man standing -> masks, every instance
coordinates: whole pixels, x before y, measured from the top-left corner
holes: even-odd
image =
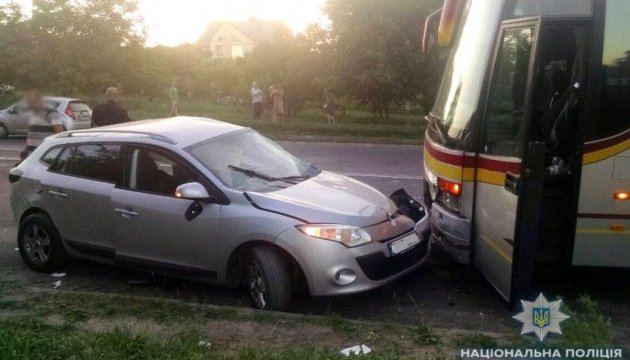
[[[250,90],[252,102],[252,108],[253,116],[254,120],[260,120],[262,115],[263,107],[263,100],[264,96],[262,90],[258,86],[257,82],[253,82],[251,90]]]
[[[63,121],[64,115],[51,108],[46,107],[41,93],[36,91],[32,91],[26,94],[26,102],[28,107],[29,125],[29,129],[25,148],[20,155],[21,159],[25,159],[31,153],[41,144],[46,137],[58,133],[63,132]]]
[[[105,103],[97,105],[94,109],[92,115],[92,122],[93,126],[98,127],[122,123],[131,121],[127,112],[127,111],[118,104],[119,91],[116,87],[111,87],[106,90],[105,97],[107,98]]]
[[[176,82],[174,80],[168,92],[171,103],[171,108],[169,116],[171,117],[178,116],[178,107],[177,109],[178,101],[178,90],[176,86]]]

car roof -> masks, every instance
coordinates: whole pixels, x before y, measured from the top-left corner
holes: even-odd
[[[44,99],[46,101],[63,102],[82,101],[82,102],[84,101],[76,98],[62,97],[45,96]]]
[[[208,118],[179,116],[170,118],[142,120],[107,126],[89,129],[66,132],[59,135],[58,137],[97,137],[102,138],[113,137],[120,138],[122,134],[126,139],[133,139],[134,136],[146,138],[147,137],[167,142],[182,148],[206,140],[232,132],[240,130],[245,128],[240,126]]]

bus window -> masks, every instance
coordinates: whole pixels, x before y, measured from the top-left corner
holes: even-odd
[[[628,32],[627,18],[630,13],[630,0],[608,0],[606,4],[606,12],[603,59],[602,58],[603,68],[601,72],[601,99],[596,127],[593,131],[587,133],[588,140],[601,139],[618,134],[630,128],[630,78],[630,38]]]
[[[530,27],[515,29],[509,29],[504,32],[495,67],[490,92],[490,98],[485,130],[483,153],[502,156],[517,157],[521,156],[522,130],[524,116],[528,74],[534,29]]]
[[[555,16],[561,15],[564,16],[589,16],[592,14],[593,6],[593,0],[518,0],[514,8],[513,13],[513,17],[540,16],[546,15]]]

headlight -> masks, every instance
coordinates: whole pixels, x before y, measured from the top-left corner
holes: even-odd
[[[305,225],[298,225],[296,229],[307,235],[316,238],[339,242],[348,247],[354,247],[372,242],[371,236],[362,229],[358,227],[344,225],[326,224],[309,224]]]

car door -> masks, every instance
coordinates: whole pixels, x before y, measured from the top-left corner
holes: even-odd
[[[217,204],[205,203],[201,204],[203,211],[196,217],[188,221],[184,215],[194,202],[175,197],[175,189],[180,185],[191,182],[199,182],[209,188],[207,181],[187,162],[172,152],[155,147],[145,146],[127,146],[125,150],[124,177],[122,183],[113,191],[111,213],[116,243],[116,260],[122,263],[139,264],[163,268],[178,274],[211,278],[216,278],[216,268],[210,263],[208,254],[212,249],[212,242],[215,241],[217,223],[221,207]]]
[[[512,301],[515,287],[519,282],[515,280],[517,273],[515,269],[527,262],[533,263],[533,256],[518,254],[519,250],[532,250],[531,242],[537,235],[538,222],[534,220],[527,224],[521,224],[526,212],[531,213],[540,203],[540,195],[531,185],[542,181],[541,166],[537,166],[537,172],[530,171],[534,163],[528,159],[533,156],[544,161],[544,148],[536,144],[529,144],[527,120],[530,116],[528,109],[534,55],[540,20],[532,20],[504,22],[499,33],[488,93],[482,134],[477,160],[474,213],[475,219],[473,230],[473,263],[506,300]],[[532,231],[524,237],[522,229]],[[532,275],[520,270],[519,275]]]
[[[114,246],[111,220],[109,215],[110,207],[110,199],[120,168],[119,164],[120,144],[90,143],[90,144],[67,145],[57,159],[49,169],[42,181],[42,191],[47,200],[47,209],[62,238],[72,249],[85,255],[112,257]]]
[[[5,124],[11,134],[25,134],[28,132],[29,124],[29,119],[26,107],[26,102],[21,101],[8,108],[5,114],[6,119]]]

